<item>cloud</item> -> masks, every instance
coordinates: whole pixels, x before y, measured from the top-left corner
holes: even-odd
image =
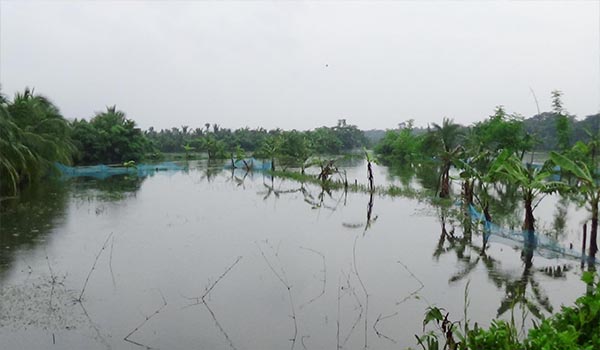
[[[368,3],[346,2],[309,3],[299,2],[3,2],[0,6],[0,74],[3,92],[11,94],[29,85],[53,99],[68,118],[90,117],[105,106],[115,104],[143,127],[167,128],[181,125],[200,126],[207,122],[216,122],[227,127],[256,126],[304,129],[333,124],[341,117],[364,128],[394,127],[398,122],[411,118],[420,126],[447,116],[465,124],[480,120],[490,114],[496,105],[503,104],[508,110],[530,115],[536,112],[529,88],[534,88],[545,110],[550,109],[550,90],[562,89],[567,110],[581,117],[598,112],[600,100],[599,41],[598,4],[593,2],[548,3],[536,2],[400,2]]]

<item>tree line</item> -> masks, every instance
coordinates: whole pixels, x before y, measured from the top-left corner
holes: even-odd
[[[175,127],[158,131],[151,127],[144,133],[159,152],[168,153],[179,153],[206,152],[210,158],[229,158],[232,154],[236,155],[240,153],[251,152],[260,157],[267,156],[273,153],[272,147],[282,151],[277,155],[284,156],[298,156],[302,158],[303,153],[314,154],[336,154],[367,146],[367,140],[362,132],[354,125],[348,125],[345,119],[340,119],[335,127],[322,127],[306,131],[287,131],[280,129],[267,130],[263,128],[252,129],[248,127],[234,129],[224,128],[217,124],[206,123],[203,128],[192,129],[188,126]]]
[[[413,167],[430,167],[437,168],[438,179],[436,193],[440,198],[448,198],[451,194],[450,180],[458,178],[461,183],[462,204],[479,208],[488,222],[494,222],[489,203],[503,192],[518,193],[522,199],[523,207],[525,211],[522,228],[526,235],[526,240],[534,244],[535,221],[534,210],[546,194],[557,192],[586,203],[591,215],[591,228],[589,254],[593,260],[597,252],[597,238],[600,198],[600,175],[597,170],[600,147],[600,134],[593,130],[586,130],[586,138],[572,143],[573,131],[569,126],[569,117],[564,111],[560,92],[556,91],[552,95],[557,144],[544,164],[535,164],[533,157],[524,160],[526,152],[534,150],[537,142],[535,136],[528,132],[523,119],[517,116],[508,114],[499,106],[490,117],[469,127],[464,127],[445,117],[441,125],[433,123],[425,132],[415,133],[409,121],[400,131],[389,131],[375,148],[375,152],[380,160],[389,165]],[[451,167],[459,173],[451,177]]]
[[[55,162],[78,165],[109,164],[122,164],[127,162],[161,158],[161,153],[178,152],[187,154],[202,152],[207,154],[209,159],[242,158],[249,152],[260,158],[277,159],[304,167],[310,157],[317,154],[336,154],[367,146],[367,141],[362,131],[342,118],[334,127],[322,127],[306,131],[273,129],[275,130],[242,128],[234,130],[207,123],[204,128],[191,129],[185,126],[157,131],[153,128],[143,131],[116,106],[107,107],[105,111],[95,113],[89,120],[83,119],[67,120],[49,98],[36,93],[27,87],[23,92],[16,93],[12,101],[0,93],[0,195],[14,195],[24,186],[56,171],[54,167]]]

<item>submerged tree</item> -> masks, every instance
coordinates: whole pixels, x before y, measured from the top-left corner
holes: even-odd
[[[498,156],[500,164],[496,171],[500,175],[510,182],[517,185],[520,191],[522,196],[525,213],[522,229],[531,236],[535,230],[535,225],[534,210],[541,200],[540,195],[554,192],[561,188],[561,183],[546,181],[552,175],[549,162],[540,167],[533,166],[533,164],[525,164],[516,156],[509,151],[505,151]]]
[[[402,127],[400,131],[391,130],[386,132],[382,140],[375,146],[374,150],[380,160],[388,164],[412,165],[423,158],[422,146],[423,138],[415,135],[413,128],[413,120],[410,120],[402,124]]]
[[[563,155],[556,152],[551,152],[550,155],[551,160],[563,170],[568,172],[577,178],[577,182],[573,187],[576,191],[584,196],[590,207],[591,215],[591,228],[589,252],[591,257],[594,258],[598,250],[597,243],[598,222],[599,216],[600,190],[600,185],[597,178],[585,163],[580,161],[575,162]]]
[[[280,154],[281,142],[281,138],[278,136],[271,136],[264,139],[259,149],[255,154],[257,157],[270,159],[271,163],[271,171],[276,171],[275,158]]]
[[[450,195],[450,175],[449,175],[452,164],[459,154],[462,148],[460,142],[463,133],[459,124],[454,123],[452,119],[444,118],[442,125],[432,124],[434,130],[430,135],[437,144],[439,149],[437,155],[442,164],[441,167],[439,197],[446,198]]]
[[[280,154],[285,161],[299,165],[301,168],[301,172],[304,174],[306,166],[306,162],[313,153],[312,148],[307,136],[305,134],[295,130],[290,131],[282,134],[282,140],[280,148]]]

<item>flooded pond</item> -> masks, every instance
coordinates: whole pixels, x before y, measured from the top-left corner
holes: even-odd
[[[132,349],[151,348],[174,349],[328,349],[343,348],[402,349],[416,345],[414,335],[422,333],[422,318],[428,304],[446,308],[454,321],[464,318],[465,287],[469,284],[467,318],[484,326],[495,316],[524,320],[528,327],[537,313],[547,315],[585,292],[578,260],[535,251],[530,255],[517,243],[504,239],[490,239],[486,252],[482,254],[482,235],[476,228],[468,235],[459,222],[460,206],[438,207],[423,198],[395,197],[322,190],[319,186],[258,174],[224,171],[221,164],[194,162],[184,171],[158,172],[149,177],[121,176],[104,179],[76,179],[29,188],[18,200],[6,200],[1,218],[0,277],[0,348],[5,349],[44,349],[53,346],[63,349]],[[540,231],[568,246],[581,247],[581,223],[587,218],[586,210],[555,196],[548,196],[535,211]],[[419,187],[431,182],[431,173],[412,174],[376,166],[376,183]],[[518,199],[501,202],[503,225],[518,227],[523,214]],[[366,182],[365,164],[361,160],[347,165],[348,180]]]

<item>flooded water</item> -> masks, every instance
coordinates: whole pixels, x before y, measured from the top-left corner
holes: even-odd
[[[464,319],[465,287],[469,284],[467,318],[485,326],[493,316],[524,318],[527,326],[537,313],[547,315],[585,292],[579,261],[535,252],[532,257],[514,242],[491,238],[486,253],[482,254],[482,236],[477,229],[465,233],[456,214],[460,207],[437,208],[425,199],[325,191],[318,186],[265,176],[226,171],[220,166],[197,162],[184,171],[160,172],[145,178],[122,176],[102,180],[76,179],[29,188],[19,200],[6,200],[1,218],[0,277],[0,349],[130,349],[151,348],[174,349],[328,349],[343,348],[402,349],[415,345],[414,334],[421,334],[423,315],[428,304],[444,307],[454,321]],[[572,204],[554,196],[545,197],[536,211],[540,231],[576,248],[581,246],[580,226],[588,214]],[[418,175],[376,166],[375,181],[379,184],[422,187],[437,179],[427,170]],[[497,211],[503,225],[519,227],[522,214],[517,200],[500,202]],[[361,160],[347,165],[348,181],[366,182],[365,164]]]

